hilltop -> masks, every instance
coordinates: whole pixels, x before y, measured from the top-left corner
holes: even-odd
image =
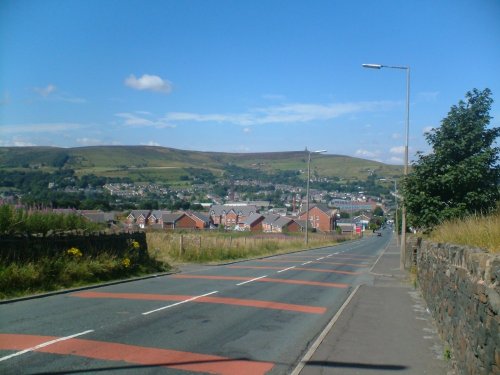
[[[156,146],[93,146],[91,147],[63,148],[51,147],[0,147],[0,170],[31,170],[35,169],[47,172],[64,169],[73,169],[78,176],[91,174],[108,177],[128,177],[135,181],[157,181],[172,182],[177,181],[183,176],[195,177],[198,173],[209,172],[215,176],[221,176],[230,169],[235,168],[239,171],[274,173],[280,171],[304,171],[307,167],[307,152],[301,151],[254,153],[233,153],[190,151]],[[311,173],[318,176],[343,180],[364,180],[373,173],[382,177],[396,177],[402,175],[402,167],[359,158],[337,155],[322,154],[312,156]]]

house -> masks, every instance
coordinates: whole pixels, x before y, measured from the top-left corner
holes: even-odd
[[[293,219],[286,217],[280,217],[271,224],[272,228],[272,232],[278,233],[289,232],[300,232],[302,229],[300,225]]]
[[[78,212],[84,217],[91,222],[98,223],[104,223],[109,225],[116,222],[116,213],[114,212],[104,212],[100,210],[82,210]]]
[[[195,211],[189,211],[185,214],[195,221],[197,230],[198,229],[204,229],[209,227],[210,225],[210,217],[202,213]]]
[[[127,220],[126,221],[129,226],[136,225],[143,230],[147,224],[147,221],[150,215],[150,211],[148,210],[132,210],[130,214],[127,216]]]
[[[262,231],[262,222],[264,221],[265,217],[262,215],[257,213],[253,213],[240,224],[240,227],[245,230],[255,232],[260,231],[258,232]]]
[[[273,232],[273,228],[272,224],[281,217],[279,214],[266,214],[262,224],[262,228],[264,232]]]
[[[341,232],[341,234],[351,234],[356,233],[356,224],[351,221],[351,219],[338,219],[336,223],[337,228],[340,228]]]
[[[162,217],[163,229],[196,229],[196,221],[183,212],[179,212],[177,213],[164,213]]]
[[[335,223],[337,219],[337,210],[331,208],[324,204],[311,204],[309,208],[309,227],[324,232],[329,232],[335,230]],[[299,220],[307,220],[307,213],[305,210],[299,214]]]
[[[148,218],[147,224],[151,226],[155,226],[156,225],[161,228],[163,228],[163,215],[171,212],[167,211],[155,210],[150,213],[150,214]]]
[[[258,213],[258,209],[255,205],[241,206],[214,205],[213,205],[209,212],[211,218],[214,225],[223,225],[227,227],[233,227],[238,225],[246,220],[250,215],[254,213]]]

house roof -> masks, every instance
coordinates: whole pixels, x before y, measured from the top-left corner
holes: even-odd
[[[293,219],[285,217],[281,217],[272,223],[273,228],[274,227],[282,228],[284,227],[290,224],[290,223],[294,221]]]
[[[334,208],[329,207],[327,204],[319,203],[314,203],[309,205],[309,211],[316,207],[326,214],[330,216],[331,216],[336,213],[337,210]],[[300,212],[300,215],[302,215],[306,213],[305,207],[304,206],[304,210]]]
[[[279,214],[269,214],[265,215],[265,220],[264,218],[263,224],[266,224],[270,225],[272,224],[281,217]]]
[[[191,211],[187,212],[188,216],[191,216],[200,220],[206,223],[207,223],[210,221],[209,217],[204,214],[200,212],[194,211]]]
[[[251,225],[255,223],[257,221],[263,218],[264,216],[260,214],[256,213],[253,213],[247,218],[243,221],[243,224],[246,225]]]
[[[135,218],[137,218],[142,215],[143,217],[147,218],[149,216],[150,212],[150,210],[132,210],[130,214],[131,215]]]
[[[248,216],[252,214],[252,213],[256,213],[259,211],[258,210],[257,206],[253,205],[243,206],[235,206],[217,205],[213,205],[210,209],[210,214],[213,215],[218,216],[226,214],[230,212],[231,210],[241,216]]]
[[[175,223],[186,214],[184,213],[164,213],[162,216],[162,220],[164,224],[168,224]]]

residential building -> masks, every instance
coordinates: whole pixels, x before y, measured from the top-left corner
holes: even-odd
[[[337,210],[331,208],[324,204],[311,204],[309,208],[309,216],[305,210],[299,214],[299,220],[307,220],[307,215],[309,218],[309,223],[308,227],[314,229],[324,232],[329,232],[335,230],[335,223],[337,219]]]
[[[223,225],[227,227],[233,227],[238,225],[246,220],[250,215],[254,213],[258,213],[258,209],[255,205],[241,206],[215,205],[213,205],[209,211],[210,217],[214,225]]]

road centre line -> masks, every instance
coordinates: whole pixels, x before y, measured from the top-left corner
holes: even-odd
[[[302,285],[317,286],[339,288],[346,288],[350,285],[343,283],[339,283],[319,282],[303,280],[291,279],[287,279],[271,278],[264,276],[250,280],[243,277],[235,276],[221,276],[199,275],[189,275],[174,275],[170,278],[179,279],[196,279],[219,280],[244,280],[243,284],[246,282],[255,281],[259,282],[278,283],[291,284]]]
[[[186,300],[182,301],[169,305],[156,309],[146,312],[142,313],[142,315],[148,315],[152,313],[166,309],[182,304],[193,301],[200,298],[208,296],[214,294],[218,293],[218,291],[215,291],[208,293],[190,298]]]
[[[266,300],[242,299],[238,298],[222,297],[208,296],[196,299],[193,303],[202,303],[217,304],[265,309],[271,309],[314,314],[322,314],[328,310],[324,307],[283,303]],[[98,299],[120,299],[142,301],[182,301],[190,297],[183,295],[142,294],[140,293],[123,293],[101,292],[79,292],[71,295],[72,297]],[[1,338],[2,334],[0,332],[0,351],[2,347]]]
[[[309,262],[302,263],[302,265],[306,265],[312,263],[312,261],[307,261]]]
[[[315,260],[318,260],[316,261],[322,260],[326,257],[321,257]]]
[[[0,362],[26,353],[40,349],[56,343],[74,338],[80,336],[84,335],[88,333],[94,332],[94,330],[88,330],[83,332],[82,332],[68,336],[63,337],[52,340],[42,343],[30,348],[25,349],[21,351],[5,356],[0,358]]]
[[[296,266],[292,266],[278,271],[276,272],[279,273],[280,273],[288,270],[296,268],[294,267]]]
[[[249,280],[236,284],[238,286],[240,286],[251,282],[256,281],[260,279],[262,279],[266,277],[267,277],[267,275],[263,275],[265,276],[262,276]]]

